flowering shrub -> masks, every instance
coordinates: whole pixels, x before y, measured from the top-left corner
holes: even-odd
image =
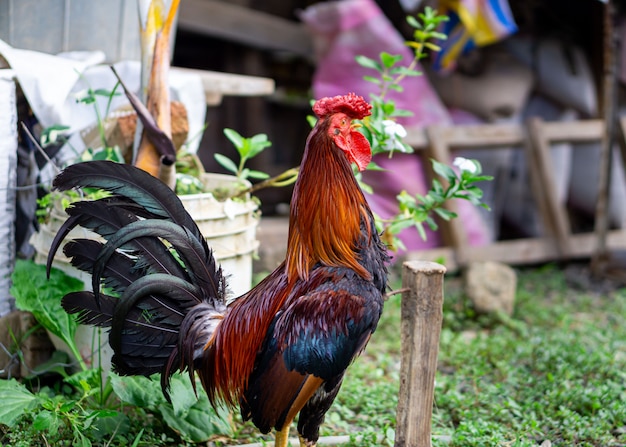
[[[401,81],[408,76],[421,76],[421,72],[417,70],[418,62],[426,56],[425,49],[438,52],[441,48],[433,43],[433,39],[445,40],[446,36],[436,30],[440,23],[449,19],[445,16],[438,15],[436,10],[428,7],[416,17],[408,16],[406,21],[414,28],[413,39],[405,44],[414,50],[414,57],[408,66],[399,65],[404,57],[382,52],[378,61],[362,55],[357,56],[356,60],[361,66],[375,70],[379,76],[367,76],[363,78],[378,87],[378,93],[371,93],[372,114],[361,121],[361,131],[371,144],[373,154],[388,153],[390,157],[395,150],[411,154],[414,149],[402,140],[407,134],[406,129],[395,119],[405,116],[410,116],[412,112],[396,108],[395,102],[386,96],[389,91],[402,91]],[[397,238],[397,234],[408,227],[415,226],[422,238],[426,238],[424,222],[433,230],[437,229],[434,214],[445,220],[455,218],[456,214],[444,208],[444,202],[454,198],[459,198],[488,209],[487,205],[481,202],[483,192],[475,183],[492,179],[492,177],[481,175],[482,169],[478,161],[459,157],[452,162],[459,172],[438,161],[432,160],[434,170],[444,181],[434,180],[431,189],[424,195],[417,194],[412,195],[403,190],[397,197],[400,212],[391,219],[376,219],[380,230],[385,232],[387,242],[394,248],[403,248],[401,241]],[[361,184],[364,190],[371,193],[376,193],[367,185]],[[369,169],[381,169],[373,162]]]

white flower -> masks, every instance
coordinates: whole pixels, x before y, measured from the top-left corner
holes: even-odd
[[[453,162],[453,165],[457,167],[462,171],[468,172],[473,174],[477,173],[477,167],[474,161],[467,159],[463,157],[456,157]]]
[[[402,138],[406,137],[407,133],[406,129],[400,124],[392,120],[383,120],[382,122],[385,134],[391,137],[395,137]]]
[[[383,127],[383,131],[387,138],[383,147],[384,149],[389,151],[398,150],[405,152],[407,148],[403,145],[402,145],[400,140],[405,137],[406,137],[407,133],[406,129],[400,124],[392,120],[382,120]]]

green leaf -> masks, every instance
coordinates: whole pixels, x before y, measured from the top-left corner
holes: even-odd
[[[388,231],[392,233],[393,234],[397,234],[401,231],[414,225],[414,222],[410,219],[399,219],[401,220],[396,220],[390,224],[389,228],[388,226]]]
[[[360,65],[364,67],[369,68],[376,70],[380,72],[382,71],[382,66],[376,61],[375,60],[365,56],[361,55],[357,55],[355,58],[356,62]]]
[[[74,387],[82,389],[86,393],[92,389],[96,389],[100,387],[102,379],[102,377],[99,369],[95,368],[91,368],[84,371],[80,371],[64,379],[66,383]]]
[[[479,187],[475,186],[471,186],[466,188],[466,192],[471,195],[479,199],[482,198],[484,193],[483,192]]]
[[[244,139],[239,133],[234,130],[229,128],[225,128],[223,131],[226,137],[228,138],[238,151],[240,151],[243,147],[244,143]]]
[[[377,85],[379,85],[381,84],[381,80],[378,78],[371,76],[364,75],[363,78],[365,81],[373,83]]]
[[[420,236],[424,241],[427,240],[427,236],[425,232],[424,226],[423,226],[422,222],[415,222],[415,226]]]
[[[44,147],[50,144],[56,143],[58,141],[62,138],[65,138],[64,132],[70,129],[70,126],[60,125],[52,125],[52,126],[45,128],[42,132],[40,139],[40,144]]]
[[[32,426],[35,430],[40,431],[45,431],[48,435],[52,436],[56,435],[61,424],[58,415],[48,410],[43,410],[36,415],[33,421]]]
[[[110,410],[99,410],[94,412],[89,416],[94,420],[90,427],[93,438],[99,441],[111,439],[113,436],[129,434],[131,425],[129,418],[125,414]]]
[[[162,394],[160,384],[158,380],[153,380],[143,376],[128,376],[122,377],[111,372],[110,376],[111,384],[115,393],[121,401],[141,408],[154,409],[161,403],[165,402],[165,398]]]
[[[34,367],[29,375],[25,376],[24,379],[32,380],[41,375],[52,372],[56,373],[63,377],[67,377],[66,365],[72,364],[68,352],[58,350],[54,350],[50,359]]]
[[[39,323],[49,331],[63,340],[74,352],[78,352],[74,338],[77,325],[73,317],[66,313],[61,304],[61,298],[68,293],[83,290],[85,286],[83,282],[66,274],[60,270],[53,268],[50,273],[50,280],[46,279],[46,267],[27,260],[17,260],[12,277],[12,286],[9,292],[16,298],[16,307],[23,311],[31,312]]]
[[[447,221],[457,217],[456,213],[455,213],[444,208],[435,208],[434,211],[437,214],[442,218]]]
[[[239,173],[238,172],[238,168],[236,164],[231,160],[227,157],[221,154],[220,154],[215,153],[214,156],[217,162],[223,167],[227,170],[235,174]]]
[[[205,442],[210,438],[216,435],[220,435],[231,436],[233,432],[230,421],[230,415],[225,410],[221,409],[217,413],[209,403],[205,393],[201,393],[200,398],[186,411],[181,414],[177,414],[174,410],[172,406],[164,403],[159,406],[159,410],[165,422],[185,440],[189,442]]]
[[[389,115],[392,117],[410,117],[414,115],[414,114],[412,111],[403,109],[397,109],[391,114]]]
[[[26,387],[18,382],[14,379],[8,380],[0,380],[0,400],[2,404],[0,407],[0,423],[10,427],[27,411],[35,407],[40,399],[29,391]]]
[[[429,227],[432,231],[437,231],[438,227],[438,226],[435,221],[432,217],[427,217],[425,220]]]
[[[408,24],[414,28],[421,29],[422,27],[421,23],[413,16],[407,16],[406,19]]]
[[[449,181],[456,178],[456,173],[448,166],[440,162],[433,159],[432,162],[433,168],[436,173]]]
[[[252,178],[262,180],[270,178],[269,174],[268,174],[264,172],[254,170],[250,170],[249,169],[247,178]]]
[[[94,95],[106,97],[119,96],[121,94],[110,90],[104,89],[96,89],[93,93]]]
[[[402,55],[392,55],[386,52],[381,52],[380,57],[382,63],[385,68],[390,68],[392,67],[403,58]]]
[[[266,148],[271,146],[272,144],[268,139],[267,134],[257,134],[250,138],[250,150],[246,157],[251,158],[256,156]]]
[[[392,69],[390,72],[395,75],[412,76],[419,76],[423,73],[422,72],[415,70],[407,68],[409,67],[400,66]]]
[[[432,38],[436,38],[441,40],[445,40],[447,39],[447,35],[446,34],[434,31],[430,33]]]
[[[171,387],[170,391],[171,399],[171,403],[175,414],[178,416],[184,415],[198,400],[198,398],[193,390],[189,377],[178,374],[171,377]]]

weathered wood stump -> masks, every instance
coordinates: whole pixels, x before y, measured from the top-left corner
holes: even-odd
[[[435,376],[437,365],[440,335],[443,315],[443,278],[446,271],[445,267],[437,263],[420,261],[404,262],[402,277],[403,292],[401,306],[401,365],[399,401],[397,409],[397,424],[395,442],[395,447],[431,447],[431,429]]]

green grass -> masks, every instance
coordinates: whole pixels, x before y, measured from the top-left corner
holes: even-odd
[[[554,266],[520,271],[515,313],[511,320],[476,315],[463,295],[460,278],[445,278],[444,322],[441,338],[433,417],[433,435],[445,438],[435,438],[434,446],[536,446],[548,439],[553,446],[626,446],[626,288],[602,295],[568,287],[564,273]],[[399,356],[399,297],[394,297],[387,303],[383,319],[364,356],[349,370],[343,389],[330,413],[329,429],[333,430],[333,413],[341,413],[343,425],[358,431],[373,427],[376,432],[395,426],[395,407],[397,403]]]

